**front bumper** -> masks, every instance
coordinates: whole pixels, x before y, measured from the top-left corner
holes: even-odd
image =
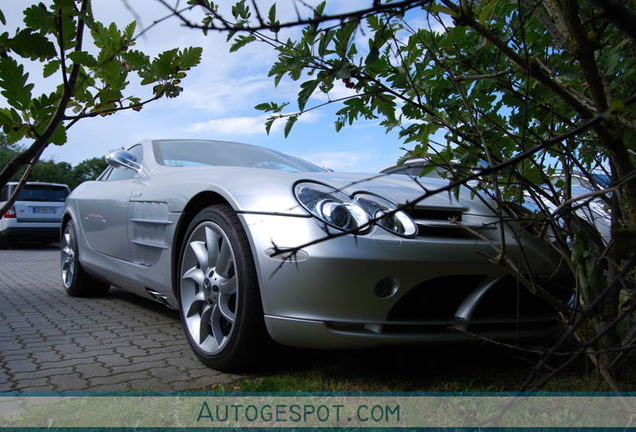
[[[515,283],[502,266],[492,263],[489,258],[497,253],[487,242],[466,235],[440,236],[423,236],[412,239],[399,238],[377,227],[369,234],[362,236],[347,235],[301,248],[294,260],[272,255],[273,247],[297,247],[327,235],[313,218],[255,214],[242,214],[242,218],[248,232],[258,274],[266,325],[273,339],[287,345],[321,348],[367,347],[391,343],[435,342],[474,339],[476,334],[490,338],[505,339],[541,336],[553,332],[556,324],[554,311]],[[546,277],[555,273],[554,257],[541,244],[528,241],[525,254],[532,257],[531,267]],[[507,241],[509,255],[520,262],[518,247],[510,237]],[[497,231],[484,233],[497,242]]]

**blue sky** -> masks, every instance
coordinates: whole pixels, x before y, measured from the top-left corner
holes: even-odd
[[[266,73],[276,57],[274,51],[263,44],[254,44],[235,53],[230,53],[225,34],[214,33],[204,36],[199,31],[183,28],[176,19],[169,19],[153,27],[138,40],[137,48],[151,55],[176,47],[203,46],[203,61],[183,82],[184,92],[177,99],[163,99],[147,106],[140,112],[122,112],[108,117],[82,120],[68,131],[68,143],[61,147],[50,146],[44,154],[44,158],[76,164],[85,159],[106,154],[111,150],[129,146],[144,138],[197,138],[227,140],[255,144],[294,154],[318,164],[340,171],[376,171],[383,167],[394,163],[403,152],[396,133],[387,134],[377,122],[368,121],[360,122],[337,133],[334,128],[336,106],[323,108],[301,117],[288,138],[284,139],[282,122],[267,135],[264,127],[265,115],[253,107],[259,103],[272,100],[277,102],[290,101],[294,107],[299,83],[284,81],[276,88]],[[115,22],[121,27],[138,18],[138,30],[145,28],[166,15],[166,10],[155,0],[93,0],[94,15],[102,22]],[[0,6],[7,18],[7,28],[12,33],[17,26],[23,26],[21,12],[32,0],[12,0]],[[31,78],[37,84],[33,94],[38,94],[57,85],[57,81],[47,81],[42,78],[41,70],[34,66],[29,69]],[[332,1],[327,4],[334,11],[371,6],[372,0]],[[293,18],[295,11],[292,0],[277,1],[278,12],[281,17]],[[142,96],[149,94],[149,90],[132,83],[132,87]],[[343,85],[335,88],[333,98],[348,91]],[[325,97],[311,97],[308,106],[323,102]],[[258,4],[267,12],[270,2],[258,0]],[[219,1],[222,8],[230,5],[231,1]],[[0,96],[0,104],[5,104]]]

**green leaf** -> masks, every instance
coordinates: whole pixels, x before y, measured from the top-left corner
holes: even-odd
[[[125,39],[126,37],[127,41],[132,41],[134,36],[134,32],[136,28],[136,23],[137,22],[133,21],[127,25],[124,31]]]
[[[160,79],[168,79],[175,69],[175,59],[177,56],[178,52],[177,48],[160,53],[152,62],[151,69],[153,73],[155,78]]]
[[[50,142],[56,145],[60,145],[60,146],[66,143],[67,141],[66,129],[63,124],[59,124],[55,131],[51,137]]]
[[[24,10],[24,22],[29,29],[38,30],[44,33],[52,33],[55,29],[55,15],[47,9],[43,3],[39,3],[38,5],[34,5]]]
[[[114,102],[119,102],[122,97],[121,91],[109,88],[105,88],[100,91],[97,96],[100,100],[101,104],[105,106],[113,103]]]
[[[145,70],[149,68],[150,64],[150,58],[142,52],[136,50],[132,50],[126,52],[122,54],[122,57],[126,63],[129,68],[133,70]]]
[[[276,21],[276,3],[275,3],[270,7],[268,15],[268,20],[269,20],[268,24],[270,24]]]
[[[609,105],[609,109],[611,113],[622,113],[626,112],[627,109],[623,101],[619,99],[612,99]]]
[[[280,29],[280,23],[276,18],[276,3],[273,3],[269,10],[268,16],[268,20],[267,25],[271,27],[271,31],[277,34]]]
[[[304,111],[306,104],[308,100],[311,96],[320,82],[319,80],[311,80],[301,83],[301,90],[298,95],[298,106],[300,111]]]
[[[104,79],[104,83],[112,89],[118,91],[122,90],[126,87],[127,83],[127,78],[128,72],[122,66],[120,62],[115,61],[111,61],[103,65],[100,69],[100,76]]]
[[[296,122],[298,119],[298,115],[293,115],[295,116],[291,116],[288,118],[284,128],[284,134],[285,138],[287,138],[293,126]]]
[[[1,9],[0,11],[0,23],[3,23],[1,24],[6,25],[6,19]]]
[[[231,52],[235,52],[246,45],[257,40],[256,36],[250,35],[238,35],[234,40],[234,41],[231,46],[229,51]]]
[[[75,51],[67,55],[73,62],[84,66],[88,68],[93,68],[98,66],[98,61],[95,57],[88,53],[84,51]]]
[[[43,66],[43,77],[48,77],[54,74],[60,68],[61,62],[60,60],[53,60]]]
[[[232,14],[235,18],[239,19],[243,19],[245,20],[250,18],[251,14],[249,10],[249,6],[246,6],[245,1],[241,0],[232,6]]]
[[[456,14],[451,9],[441,4],[437,3],[432,3],[429,7],[428,9],[430,13],[442,13],[448,15],[455,18]]]
[[[495,0],[491,0],[491,1],[486,3],[486,4],[482,9],[479,16],[479,21],[482,25],[486,25],[491,21],[497,1]]]
[[[268,103],[263,103],[259,104],[254,107],[257,110],[264,111],[266,112],[273,111],[272,103],[266,102]]]
[[[349,49],[349,45],[356,29],[360,21],[353,19],[346,22],[336,31],[335,46],[336,53],[341,57],[345,57]]]
[[[0,108],[0,123],[4,131],[7,136],[7,140],[9,144],[14,143],[24,137],[26,133],[26,129],[22,123],[22,120],[18,113],[13,109]]]
[[[321,33],[318,52],[321,57],[323,57],[332,52],[327,49],[335,38],[335,31],[331,30],[326,31]]]
[[[326,1],[323,1],[314,8],[314,16],[315,18],[319,18],[323,16],[326,5]]]
[[[179,65],[181,70],[188,70],[196,66],[200,63],[203,49],[200,47],[190,47],[182,50],[179,55],[180,59],[180,63]]]
[[[17,54],[22,57],[34,60],[37,59],[50,59],[56,56],[56,47],[46,37],[39,33],[34,33],[29,29],[24,29],[18,33],[11,39],[9,41],[9,47]]]
[[[266,133],[269,135],[273,124],[277,118],[278,117],[270,117],[266,120],[265,125]]]
[[[31,98],[31,91],[34,85],[32,84],[27,84],[28,77],[28,73],[25,73],[23,65],[18,64],[16,60],[10,57],[5,57],[0,59],[0,88],[3,89],[1,93],[6,99],[8,104],[20,110],[26,110],[30,104]]]

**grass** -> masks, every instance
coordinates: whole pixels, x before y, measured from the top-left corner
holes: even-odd
[[[282,349],[280,357],[255,375],[247,376],[232,384],[211,386],[200,391],[283,392],[510,392],[522,390],[528,378],[534,371],[539,356],[518,353],[504,347],[480,345],[463,345],[459,346],[391,347],[347,352],[336,352]],[[551,379],[540,391],[557,392],[570,392],[611,391],[587,360],[581,359]],[[636,391],[636,367],[631,366],[622,377],[623,390]],[[535,384],[548,376],[549,370],[539,375],[531,384]],[[553,370],[559,366],[559,360],[549,362],[548,367]],[[535,388],[531,385],[526,390]]]
[[[453,345],[447,346],[394,347],[354,351],[316,351],[280,348],[277,359],[253,376],[246,376],[232,384],[220,385],[194,390],[198,392],[246,392],[288,393],[335,392],[342,393],[381,392],[402,393],[407,392],[454,393],[477,392],[512,392],[520,390],[536,366],[537,356],[490,345]],[[201,408],[198,401],[156,397],[132,403],[125,398],[116,398],[112,401],[101,398],[80,398],[21,409],[0,419],[6,426],[39,425],[58,427],[71,424],[87,426],[91,425],[167,427],[197,424]],[[569,367],[566,372],[551,379],[541,391],[550,392],[606,392],[610,390],[585,360],[581,359]],[[632,391],[636,388],[636,362],[632,361],[622,380],[623,390]],[[554,361],[549,364],[550,369],[558,367],[559,363]]]

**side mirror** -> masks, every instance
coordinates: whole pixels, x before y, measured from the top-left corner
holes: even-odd
[[[130,153],[123,150],[118,150],[120,151],[115,151],[107,155],[105,159],[108,164],[113,167],[117,169],[129,169],[139,173],[142,169],[142,166],[138,163],[136,157]]]

